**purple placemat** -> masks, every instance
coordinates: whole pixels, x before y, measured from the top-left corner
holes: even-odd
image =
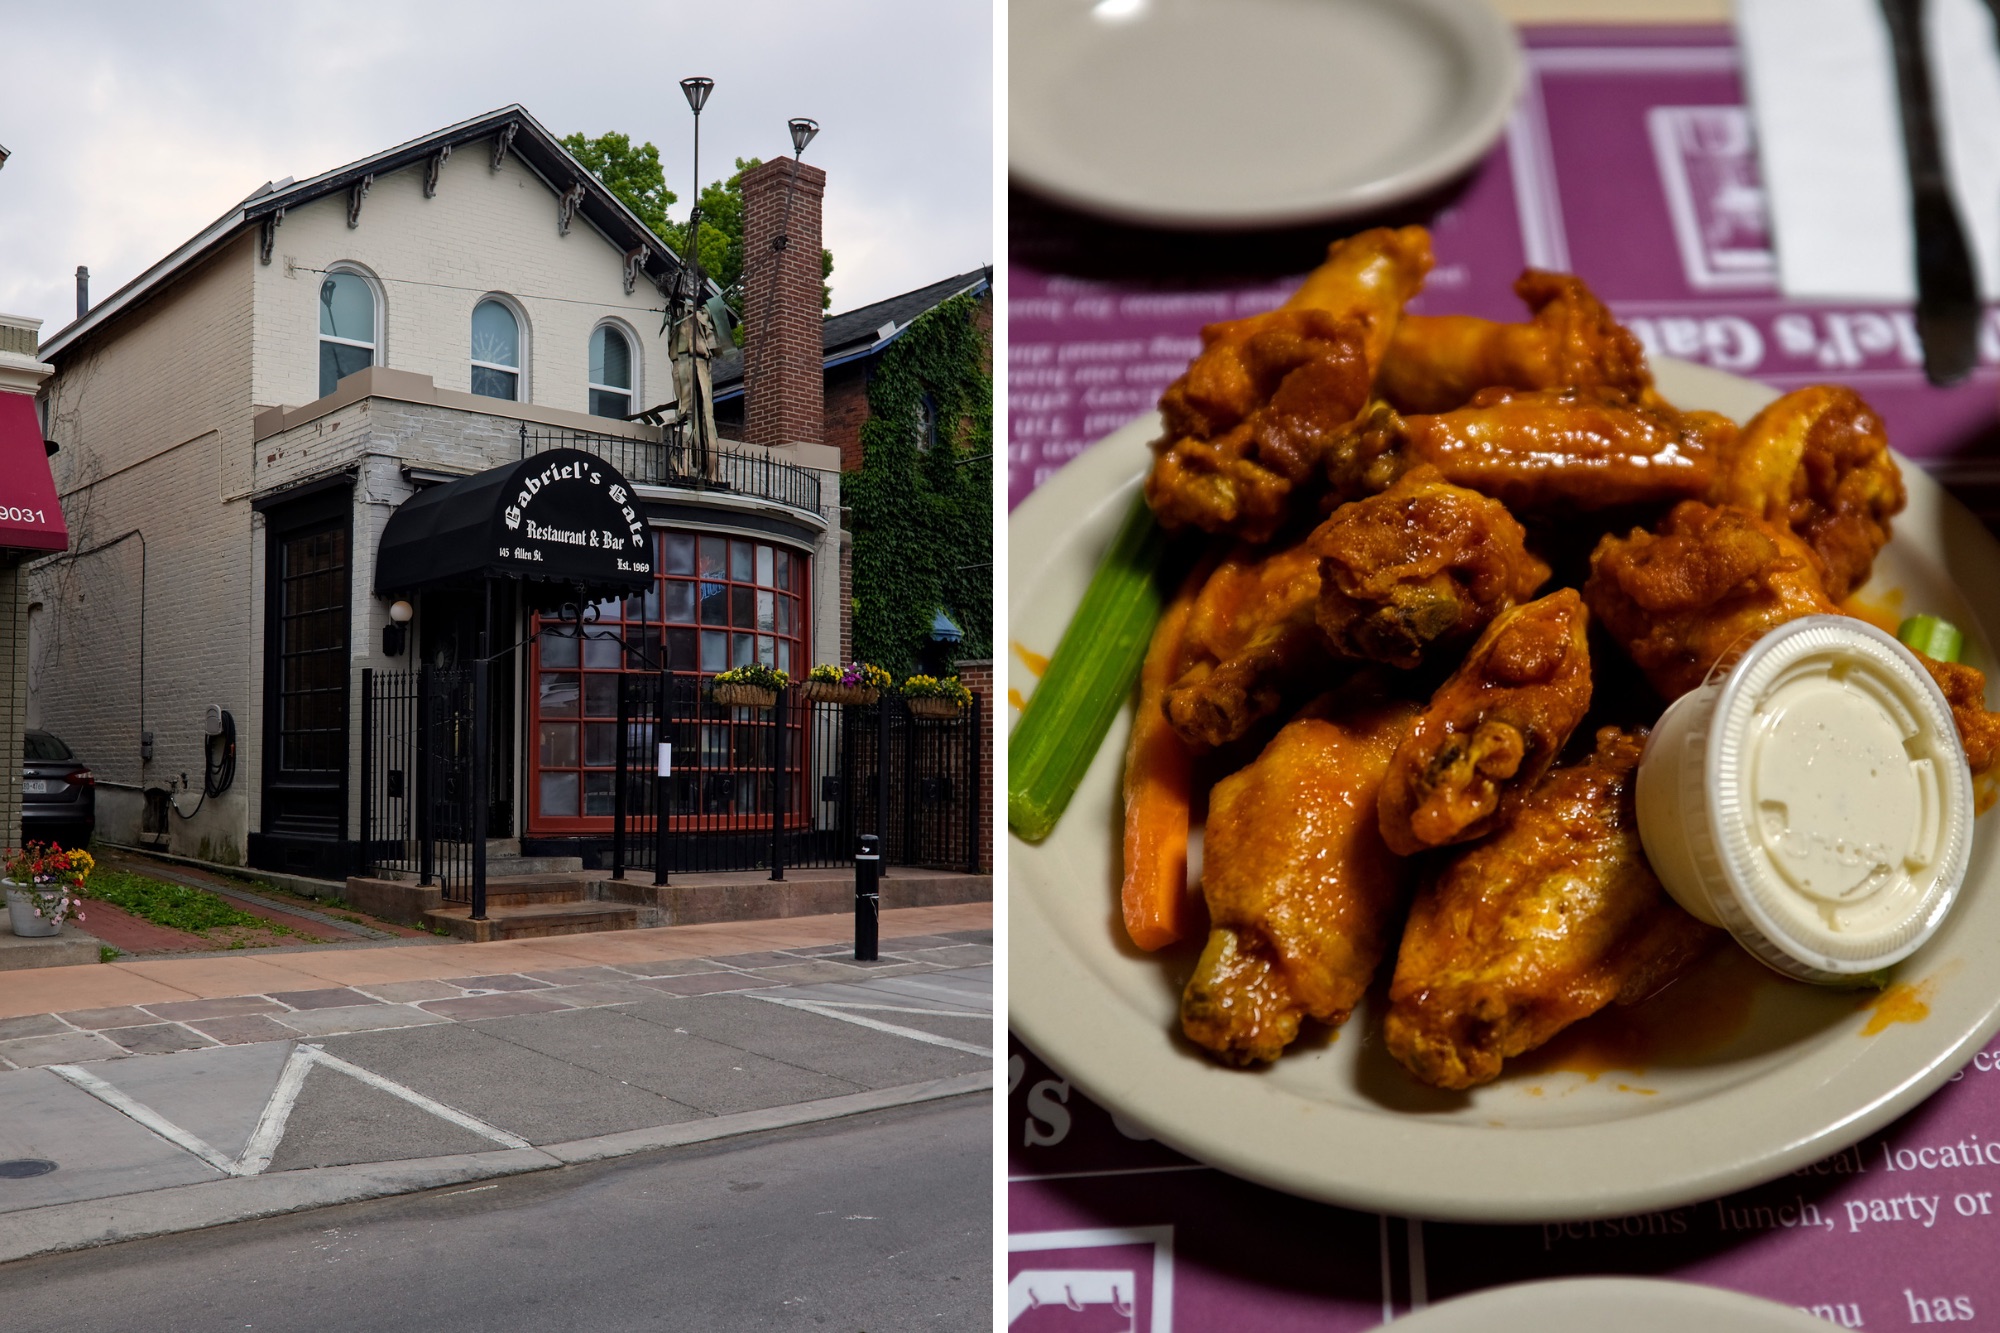
[[[1114,1331],[1364,1329],[1447,1297],[1502,1283],[1590,1273],[1671,1276],[1774,1298],[1851,1329],[2000,1321],[2000,1041],[1921,1108],[1839,1156],[1746,1193],[1639,1217],[1556,1226],[1486,1227],[1414,1222],[1307,1203],[1240,1182],[1129,1133],[1016,1042],[1009,1070],[1009,1311],[1011,1328]],[[1949,391],[1926,385],[1908,307],[1788,302],[1778,293],[1737,55],[1728,29],[1528,29],[1527,92],[1503,142],[1462,188],[1395,219],[1431,225],[1438,263],[1419,309],[1520,318],[1510,284],[1525,264],[1579,271],[1653,350],[1789,387],[1827,379],[1855,385],[1886,418],[1893,442],[1988,519],[2000,514],[2000,320],[1989,310],[1978,371]],[[1009,504],[1015,504],[1093,441],[1149,410],[1194,352],[1202,324],[1275,307],[1325,246],[1326,234],[1186,239],[1106,227],[1016,198],[1010,243]]]

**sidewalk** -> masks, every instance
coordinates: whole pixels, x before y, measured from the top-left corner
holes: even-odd
[[[0,1261],[711,1139],[991,1088],[990,903],[884,911],[880,961],[851,961],[851,917],[831,916],[645,930],[500,943],[358,946],[253,956],[158,959],[0,973],[0,1241]]]

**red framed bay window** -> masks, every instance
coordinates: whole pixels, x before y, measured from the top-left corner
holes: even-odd
[[[569,628],[548,632],[558,621],[537,614],[531,658],[528,832],[532,834],[601,833],[612,829],[618,677],[625,672],[649,673],[663,666],[676,674],[707,677],[733,666],[761,662],[800,677],[811,664],[807,555],[769,541],[707,533],[654,530],[656,579],[646,594],[599,603],[581,641]],[[759,711],[704,705],[701,727],[702,813],[720,824],[766,812],[772,727]]]

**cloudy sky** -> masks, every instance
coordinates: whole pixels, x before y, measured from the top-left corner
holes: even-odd
[[[993,260],[991,13],[980,0],[707,0],[603,0],[563,4],[492,0],[342,0],[342,4],[94,2],[22,5],[0,0],[0,142],[14,154],[0,173],[0,311],[42,317],[45,338],[74,317],[74,268],[88,265],[99,301],[270,179],[306,177],[510,102],[519,102],[555,133],[620,131],[658,143],[679,219],[689,199],[691,120],[677,80],[702,73],[718,85],[702,116],[703,176],[725,175],[733,158],[788,153],[787,118],[810,115],[823,126],[805,158],[828,171],[824,240],[835,256],[833,310],[850,309]]]

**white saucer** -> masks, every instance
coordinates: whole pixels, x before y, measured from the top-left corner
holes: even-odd
[[[1483,0],[1013,0],[1010,10],[1010,172],[1020,184],[1060,202],[1119,219],[1155,225],[1213,229],[1297,224],[1360,214],[1421,194],[1472,166],[1500,134],[1520,81],[1520,59],[1514,30]]]

